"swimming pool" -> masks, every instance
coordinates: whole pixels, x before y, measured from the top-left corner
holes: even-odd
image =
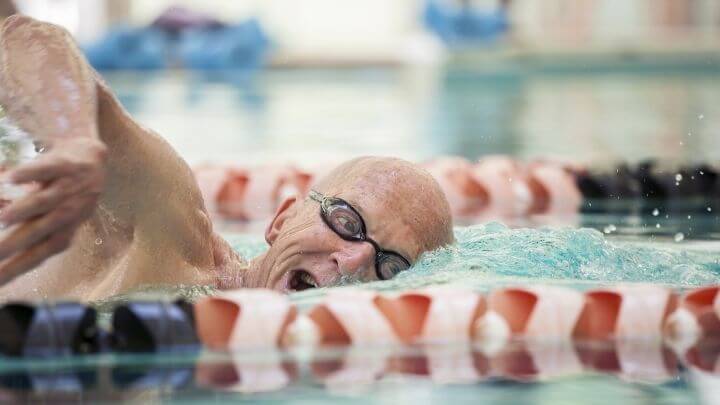
[[[471,159],[490,154],[506,154],[523,159],[557,157],[589,162],[595,167],[652,158],[668,162],[717,161],[720,141],[716,130],[720,121],[718,63],[688,70],[649,68],[638,70],[606,67],[594,71],[591,63],[579,61],[576,70],[559,72],[547,67],[532,68],[532,62],[521,60],[514,66],[452,66],[446,69],[436,68],[315,70],[271,70],[252,79],[227,73],[203,74],[184,72],[130,74],[120,73],[107,75],[109,82],[133,116],[162,134],[192,164],[204,161],[289,162],[304,164],[342,161],[358,154],[391,155],[417,161],[440,155],[458,155]]]
[[[478,72],[465,65],[446,70],[414,69],[268,71],[253,79],[231,75],[199,76],[187,73],[110,75],[110,83],[133,115],[165,136],[191,164],[207,160],[289,161],[305,164],[339,161],[359,153],[393,155],[419,161],[439,154],[459,155],[474,159],[485,154],[502,153],[518,157],[573,157],[602,168],[616,162],[656,158],[671,162],[717,161],[720,154],[720,77],[714,70],[643,70],[635,72],[618,69],[567,72],[498,70]],[[630,403],[712,403],[714,378],[678,361],[640,376],[601,361],[570,365],[555,376],[538,376],[538,352],[562,358],[563,353],[613,353],[613,348],[559,348],[541,345],[529,351],[520,341],[500,356],[487,356],[472,347],[459,346],[400,348],[373,347],[350,351],[237,353],[163,354],[148,356],[101,355],[51,361],[3,361],[0,367],[1,398],[92,402],[119,400],[186,402],[228,401],[361,402],[468,402],[480,399],[490,403],[604,403],[615,400]],[[415,269],[388,282],[370,284],[366,287],[390,292],[436,284],[461,285],[481,291],[503,284],[547,282],[583,289],[612,282],[650,281],[682,288],[720,281],[720,230],[717,212],[655,214],[639,212],[581,215],[557,219],[531,218],[507,225],[493,223],[457,228],[458,246],[427,255]],[[254,224],[217,224],[240,252],[250,258],[263,250],[263,243]],[[181,294],[196,297],[208,292],[202,288],[147,290],[99,303],[101,310],[132,297]],[[318,301],[325,291],[297,292],[291,299],[303,309]],[[635,350],[650,359],[663,358],[664,349],[639,342],[647,351]],[[716,362],[717,350],[703,351],[703,364]],[[483,364],[494,361],[504,366],[485,373]],[[464,370],[468,373],[449,378],[447,369]]]

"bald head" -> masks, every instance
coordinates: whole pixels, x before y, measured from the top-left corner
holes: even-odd
[[[339,166],[319,181],[314,189],[326,195],[344,197],[362,207],[375,211],[377,224],[369,224],[370,228],[375,228],[399,219],[404,224],[400,231],[417,242],[417,254],[453,243],[452,220],[449,205],[443,192],[434,178],[422,168],[410,162],[401,159],[382,157],[361,157],[349,161]]]
[[[396,254],[413,264],[421,254],[453,242],[452,222],[448,202],[439,186],[431,175],[416,165],[399,159],[375,157],[364,157],[349,161],[336,168],[312,188],[326,197],[340,198],[353,207],[365,225],[365,241],[343,237],[328,221],[327,212],[320,208],[318,198],[297,199],[289,197],[281,205],[266,231],[266,240],[270,246],[267,252],[259,259],[260,265],[247,276],[247,285],[262,286],[283,291],[295,291],[318,286],[331,286],[348,280],[365,281],[383,280],[391,277],[403,268],[385,267],[385,272],[378,263]],[[338,211],[335,220],[346,226],[343,211]]]

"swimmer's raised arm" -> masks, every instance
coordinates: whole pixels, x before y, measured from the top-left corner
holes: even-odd
[[[16,168],[10,175],[14,180],[42,182],[41,190],[13,203],[0,214],[0,220],[10,224],[22,224],[11,235],[0,240],[0,284],[24,272],[66,247],[74,227],[82,224],[69,252],[71,266],[91,268],[79,282],[85,282],[89,276],[97,281],[87,287],[96,291],[93,295],[103,296],[146,283],[207,283],[199,269],[214,268],[213,248],[217,243],[193,174],[187,165],[163,139],[134,122],[84,58],[68,33],[62,28],[25,17],[11,17],[4,23],[0,39],[0,99],[9,117],[47,146],[48,151],[35,161]],[[51,271],[68,274],[68,263]],[[57,295],[69,290],[60,288]],[[99,195],[98,209],[94,210]]]
[[[63,250],[68,246],[77,226],[90,216],[103,187],[105,172],[104,161],[106,148],[98,136],[96,124],[97,107],[95,86],[88,66],[75,56],[77,51],[72,40],[66,32],[48,24],[42,24],[25,17],[13,16],[4,21],[0,33],[0,102],[12,121],[33,135],[48,151],[33,162],[20,166],[5,174],[6,180],[21,183],[37,182],[40,187],[23,198],[15,201],[0,213],[0,221],[6,226],[14,226],[0,241],[0,285],[40,263],[46,258]]]

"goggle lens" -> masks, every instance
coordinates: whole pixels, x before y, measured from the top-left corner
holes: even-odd
[[[378,277],[384,280],[392,279],[396,275],[401,272],[408,269],[409,267],[408,263],[398,255],[394,254],[384,253],[376,262]]]
[[[337,234],[346,239],[355,240],[363,240],[365,232],[362,219],[360,217],[357,213],[348,207],[336,203],[334,204],[331,203],[327,205],[325,212],[328,224]]]

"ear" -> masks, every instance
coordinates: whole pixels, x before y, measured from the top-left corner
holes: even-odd
[[[289,209],[291,207],[297,202],[297,196],[288,196],[282,201],[277,210],[274,217],[268,226],[265,232],[265,240],[269,245],[273,245],[273,244],[279,235],[286,220],[291,217],[292,213]]]

